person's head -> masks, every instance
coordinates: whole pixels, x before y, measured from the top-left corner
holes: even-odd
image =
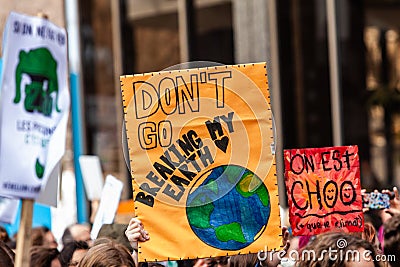
[[[0,241],[2,241],[6,243],[11,241],[11,240],[6,230],[3,226],[0,226]]]
[[[396,215],[394,216],[384,223],[384,243],[383,250],[385,255],[389,257],[394,257],[391,255],[394,255],[396,261],[400,260],[400,215]]]
[[[208,266],[221,267],[227,267],[228,265],[228,261],[229,257],[225,256],[218,256],[216,257],[210,258],[210,263],[209,261]]]
[[[51,248],[57,248],[58,245],[53,234],[50,230],[50,229],[44,226],[39,226],[41,227],[36,227],[32,229],[31,238],[32,242],[32,246],[43,246]]]
[[[319,235],[299,252],[300,257],[297,267],[307,267],[311,266],[316,267],[362,267],[378,267],[379,263],[373,260],[376,256],[375,250],[372,244],[365,240],[357,236],[344,233],[331,232]]]
[[[30,267],[62,267],[58,258],[59,254],[59,252],[56,248],[52,248],[41,246],[35,246],[31,248],[30,253]]]
[[[110,243],[114,242],[119,243],[117,242],[116,241],[111,239],[112,238],[104,237],[99,237],[95,239],[93,243],[93,246],[95,246],[106,243]]]
[[[133,251],[129,241],[124,233],[128,225],[124,224],[120,224],[114,223],[112,224],[103,224],[98,233],[97,239],[105,237],[114,240],[114,241],[123,245],[126,246],[129,251]],[[96,243],[96,239],[94,242]]]
[[[381,253],[381,245],[378,239],[377,232],[374,226],[371,222],[365,222],[364,225],[364,230],[362,233],[362,239],[363,239],[371,243],[374,247],[377,253]]]
[[[90,234],[91,229],[90,225],[84,224],[73,224],[65,229],[65,230],[62,237],[62,242],[65,246],[68,242],[77,241],[83,241],[87,242],[91,247],[92,243],[92,240]]]
[[[83,257],[89,249],[89,245],[84,241],[73,241],[71,242],[70,242],[65,245],[60,253],[59,257],[61,265],[63,267],[77,266],[79,262]]]
[[[78,266],[81,267],[135,267],[134,261],[128,249],[124,246],[113,241],[97,244],[90,248],[83,258],[81,260]]]
[[[231,256],[228,261],[228,266],[231,267],[253,267],[257,265],[258,259],[257,254],[242,254],[244,255],[239,255]]]
[[[15,254],[6,244],[5,242],[1,241],[0,242],[0,266],[5,267],[12,267],[14,266]]]

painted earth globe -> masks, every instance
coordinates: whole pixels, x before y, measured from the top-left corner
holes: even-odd
[[[269,194],[267,188],[259,177],[251,171],[243,167],[235,165],[222,165],[208,171],[200,177],[199,181],[203,181],[202,183],[193,187],[188,195],[186,211],[188,221],[193,231],[201,241],[213,247],[223,250],[238,250],[246,247],[255,241],[261,234],[267,225],[270,214],[270,207]]]

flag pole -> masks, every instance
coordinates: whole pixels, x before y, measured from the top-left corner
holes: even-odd
[[[16,250],[15,267],[29,267],[30,263],[30,253],[31,241],[32,225],[33,209],[34,199],[22,199],[21,217],[19,229],[17,237]]]
[[[33,213],[34,199],[21,199],[21,218],[17,238],[16,244],[15,267],[30,267],[30,253],[31,241],[32,225]],[[42,12],[37,14],[38,17],[48,20],[48,15]]]

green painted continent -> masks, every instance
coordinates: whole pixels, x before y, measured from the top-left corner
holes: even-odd
[[[189,220],[191,225],[196,227],[199,228],[205,229],[211,227],[210,222],[210,217],[214,209],[214,205],[209,201],[205,202],[208,204],[204,204],[204,203],[200,201],[201,197],[202,194],[199,194],[192,202],[190,207],[187,207],[187,216]]]
[[[265,186],[260,186],[256,191],[256,193],[260,199],[260,200],[265,207],[268,207],[269,205],[269,195],[267,190]]]
[[[269,204],[269,197],[268,192],[262,181],[252,173],[245,173],[240,181],[236,184],[236,189],[240,195],[241,194],[244,197],[249,197],[254,195],[256,193],[263,205],[267,207]]]
[[[228,242],[226,241],[233,240],[241,243],[245,243],[247,242],[242,231],[240,224],[236,222],[233,222],[233,223],[222,225],[215,228],[215,231],[217,239],[223,242]]]

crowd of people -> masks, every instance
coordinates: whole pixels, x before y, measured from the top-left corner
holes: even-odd
[[[363,232],[348,233],[336,231],[320,234],[316,236],[291,236],[288,227],[282,226],[282,250],[278,251],[260,252],[256,254],[239,255],[224,257],[201,259],[194,263],[194,267],[290,267],[294,266],[301,267],[369,267],[388,266],[395,267],[400,266],[400,199],[398,190],[395,186],[392,191],[383,189],[382,193],[390,196],[390,208],[382,209],[364,209],[364,228]],[[133,247],[133,256],[136,257],[136,253],[135,246],[140,242],[146,242],[150,237],[143,224],[137,218],[133,218],[130,222],[125,234]],[[363,198],[366,192],[362,191]]]
[[[176,261],[174,266],[183,267],[288,267],[294,266],[303,267],[357,267],[400,266],[400,197],[396,187],[392,192],[387,190],[381,191],[391,196],[389,209],[364,210],[364,231],[359,233],[331,232],[320,234],[316,236],[291,236],[289,227],[282,226],[282,251],[270,251],[244,255],[239,255]],[[56,241],[51,231],[45,227],[36,227],[31,230],[30,267],[65,267],[70,266],[89,267],[157,267],[172,266],[167,262],[152,262],[138,263],[138,243],[149,241],[150,235],[138,218],[132,218],[128,225],[115,224],[109,225],[103,225],[96,240],[90,240],[90,225],[76,224],[72,225],[65,230],[60,242]],[[0,226],[0,267],[14,266],[16,243],[16,236],[10,238],[5,229]]]

